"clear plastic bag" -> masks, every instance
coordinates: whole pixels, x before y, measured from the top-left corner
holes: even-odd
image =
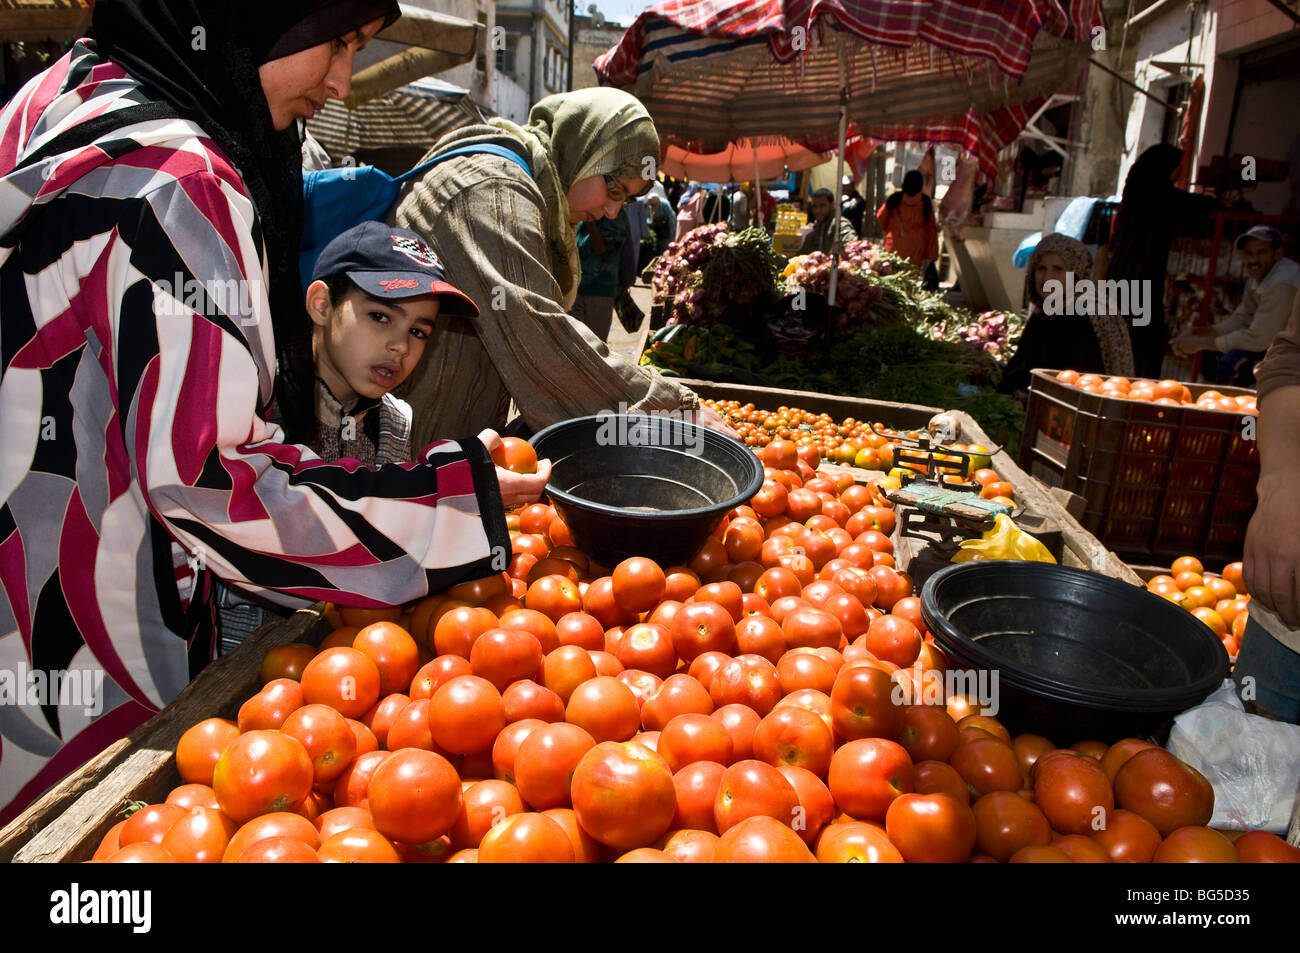
[[[1214,812],[1210,826],[1227,830],[1267,830],[1286,836],[1300,777],[1300,726],[1247,714],[1231,680],[1227,680],[1200,705],[1176,717],[1167,746],[1169,751],[1201,772],[1213,786],[1215,797]]]
[[[979,539],[961,542],[957,553],[952,557],[951,562],[957,563],[979,559],[1000,559],[1027,560],[1052,563],[1057,562],[1050,552],[1039,540],[1018,528],[1006,514],[998,514],[995,518],[995,525]]]

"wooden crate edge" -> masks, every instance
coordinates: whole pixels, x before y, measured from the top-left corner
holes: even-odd
[[[229,654],[213,662],[178,695],[176,699],[128,737],[113,766],[16,850],[11,859],[15,863],[44,862],[74,862],[88,860],[109,828],[120,819],[118,813],[128,800],[158,801],[175,782],[173,752],[182,733],[198,721],[208,717],[231,715],[258,683],[261,660],[267,649],[296,641],[318,642],[328,631],[321,604],[297,611],[285,622],[265,625]]]

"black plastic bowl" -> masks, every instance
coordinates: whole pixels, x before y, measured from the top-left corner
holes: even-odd
[[[596,561],[610,567],[630,555],[647,556],[666,566],[690,560],[727,511],[749,500],[762,485],[763,469],[755,454],[741,443],[718,432],[670,417],[629,415],[599,415],[560,422],[542,430],[530,439],[540,458],[550,458],[553,467],[547,491],[560,516],[564,519],[576,545]]]
[[[998,718],[1013,730],[1044,734],[1063,746],[1084,739],[1110,740],[1153,733],[1176,714],[1196,705],[1221,685],[1228,672],[1228,657],[1217,636],[1191,614],[1144,589],[1096,573],[1045,563],[1001,560],[969,562],[944,568],[927,580],[922,593],[921,615],[936,642],[948,654],[952,670],[998,673]]]

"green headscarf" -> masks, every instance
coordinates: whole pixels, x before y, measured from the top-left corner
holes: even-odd
[[[594,175],[610,175],[620,178],[655,179],[660,152],[659,137],[649,114],[637,98],[619,89],[595,87],[553,95],[538,102],[532,109],[526,127],[498,117],[489,122],[519,139],[528,147],[533,176],[545,200],[548,230],[547,239],[554,276],[563,293],[565,309],[571,307],[576,297],[581,274],[578,251],[576,225],[569,220],[568,189],[576,182]]]

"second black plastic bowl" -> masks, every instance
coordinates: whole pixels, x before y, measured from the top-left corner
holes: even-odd
[[[1039,562],[988,560],[946,567],[927,580],[922,593],[921,617],[957,671],[998,672],[998,718],[1014,728],[1046,735],[1062,746],[1084,739],[1108,740],[1151,733],[1175,715],[1200,703],[1227,676],[1228,658],[1217,636],[1190,613],[1139,587],[1092,572]]]
[[[741,443],[718,432],[667,416],[600,415],[559,422],[539,432],[530,440],[540,458],[550,458],[553,467],[547,492],[578,547],[598,562],[610,567],[631,555],[649,556],[665,567],[690,560],[727,511],[751,498],[762,485],[763,469],[755,454]]]

